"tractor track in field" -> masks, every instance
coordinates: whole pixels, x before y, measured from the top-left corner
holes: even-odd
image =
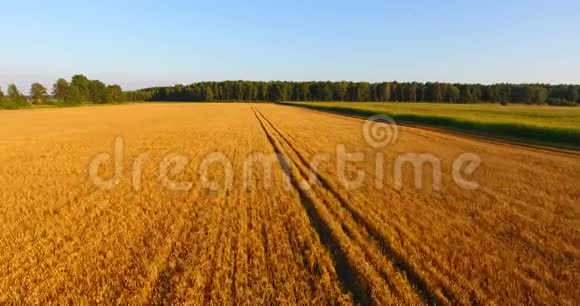
[[[187,251],[177,247],[178,243],[184,240],[188,233],[199,229],[193,226],[189,223],[187,218],[195,212],[196,207],[190,201],[197,194],[201,194],[201,188],[198,186],[188,191],[179,213],[176,217],[175,223],[175,227],[169,234],[160,254],[155,260],[157,267],[150,275],[146,286],[141,292],[140,302],[148,304],[161,305],[166,303],[170,300],[176,278],[183,274],[186,269],[183,265],[170,266],[171,259],[184,258],[187,256]]]
[[[165,250],[158,259],[158,264],[159,268],[154,274],[150,276],[151,287],[147,288],[142,295],[143,302],[157,305],[161,305],[167,302],[168,298],[171,294],[174,284],[174,278],[182,274],[185,269],[182,265],[170,266],[170,261],[174,258],[180,258],[186,256],[184,250],[176,247],[179,241],[183,240],[188,230],[194,230],[188,227],[186,216],[192,213],[190,205],[187,205],[176,218],[178,218],[175,229],[169,236],[166,244],[163,249]],[[191,191],[189,195],[194,194]]]
[[[371,305],[372,301],[366,289],[361,286],[356,270],[348,262],[347,256],[343,250],[338,246],[338,241],[333,237],[331,229],[322,219],[320,215],[318,215],[310,197],[300,186],[300,178],[296,177],[292,172],[290,163],[285,154],[282,147],[276,142],[265,126],[264,122],[260,118],[256,109],[252,106],[252,110],[272,148],[276,154],[280,165],[284,172],[290,179],[291,184],[298,194],[302,205],[306,211],[311,223],[315,229],[321,241],[329,251],[330,256],[332,257],[337,275],[342,287],[352,295],[355,303],[363,305]]]
[[[309,166],[307,159],[296,149],[292,145],[291,141],[261,112],[255,108],[253,108],[257,118],[261,116],[262,120],[266,122],[277,135],[277,136],[269,134],[268,138],[277,138],[287,146],[294,154],[302,165],[310,170],[311,173],[317,180],[325,190],[329,192],[344,209],[346,209],[356,223],[361,226],[378,245],[383,256],[392,263],[395,268],[406,277],[412,288],[414,288],[421,299],[425,304],[434,305],[446,304],[429,290],[426,282],[403,256],[397,252],[389,242],[380,234],[380,230],[374,226],[350,204],[348,200],[337,191],[325,177]],[[451,293],[447,288],[442,288],[442,291],[449,300],[455,300]],[[297,167],[303,177],[308,177],[308,174],[303,172],[300,167]],[[293,162],[289,156],[286,153],[285,156]],[[259,123],[264,127],[263,122]],[[267,128],[263,130],[267,133]],[[382,277],[386,277],[382,272]]]

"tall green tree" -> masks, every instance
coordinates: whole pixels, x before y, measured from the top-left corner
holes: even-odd
[[[64,101],[66,103],[71,104],[82,103],[83,101],[83,97],[80,90],[78,86],[71,84],[67,91]]]
[[[579,90],[580,90],[579,86],[575,86],[571,85],[572,86],[568,86],[568,89],[566,99],[570,101],[574,102],[578,101],[580,97],[580,93]]]
[[[472,92],[469,86],[462,85],[458,85],[460,86],[456,86],[460,89],[460,96],[459,101],[465,103],[473,102],[474,98],[472,94]]]
[[[45,103],[47,98],[47,90],[42,84],[38,83],[33,83],[31,86],[30,93],[33,103],[38,104]]]
[[[91,80],[89,83],[89,98],[88,100],[93,103],[99,104],[103,104],[111,102],[111,97],[110,97],[105,84],[103,82],[96,80]]]
[[[27,104],[26,99],[19,91],[15,84],[9,84],[7,91],[7,95],[10,102],[14,104],[19,106],[23,106]]]
[[[203,101],[205,101],[212,102],[214,99],[214,93],[212,88],[210,87],[212,86],[207,86],[204,88],[203,95]]]
[[[60,77],[53,85],[52,90],[52,94],[54,98],[60,101],[65,101],[68,93],[69,88],[69,84],[65,79],[61,78]]]
[[[407,88],[407,101],[417,101],[417,86],[414,84],[410,84]]]
[[[389,83],[381,83],[378,88],[378,100],[381,101],[390,101],[391,99],[391,84]]]
[[[361,83],[357,83],[356,92],[356,100],[359,101],[367,101],[369,97],[369,83],[365,82],[359,82]]]
[[[258,96],[260,100],[265,101],[268,99],[269,89],[269,84],[265,82],[262,82],[261,86],[259,86],[259,91]]]
[[[298,89],[299,95],[299,99],[303,101],[308,101],[308,100],[310,97],[310,92],[308,83],[304,82],[300,83],[302,84],[296,86],[299,90]]]
[[[80,101],[78,102],[84,102],[89,101],[90,97],[90,87],[91,81],[90,81],[83,75],[74,75],[72,78],[71,82],[71,86],[75,86],[78,90],[80,95]]]
[[[331,101],[332,99],[333,92],[332,89],[332,84],[328,82],[326,82],[321,85],[321,100],[324,101]]]
[[[440,102],[445,101],[444,98],[444,94],[442,86],[440,83],[428,83],[424,86],[426,86],[426,99],[427,101],[436,102]]]
[[[546,101],[548,97],[548,90],[545,88],[541,86],[537,85],[533,86],[529,86],[530,90],[529,96],[530,94],[529,100],[531,103],[538,104],[544,104]]]
[[[284,91],[280,84],[276,82],[277,83],[272,83],[269,88],[269,90],[268,99],[274,102],[279,102],[284,100]]]
[[[451,103],[455,103],[459,101],[460,95],[460,90],[456,86],[449,84],[446,86],[445,87],[445,96],[447,101]]]
[[[110,85],[108,86],[107,87],[108,95],[110,98],[111,102],[116,103],[122,102],[123,100],[123,93],[120,85]]]
[[[342,81],[335,84],[335,93],[336,99],[340,101],[344,101],[348,92],[348,88],[349,86],[348,82],[344,81]]]

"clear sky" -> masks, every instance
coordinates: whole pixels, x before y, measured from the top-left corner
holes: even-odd
[[[0,26],[3,38],[0,50],[0,84],[5,92],[8,83],[16,83],[26,93],[30,83],[37,81],[49,86],[59,77],[69,78],[78,73],[109,83],[117,83],[128,89],[159,85],[185,84],[197,81],[234,79],[263,80],[439,81],[492,83],[509,82],[580,83],[580,0],[493,0],[339,1],[301,1],[250,0],[244,1],[145,1],[100,1],[41,1],[13,0],[0,4]]]

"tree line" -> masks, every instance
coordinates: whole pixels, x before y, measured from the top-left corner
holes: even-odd
[[[5,108],[15,108],[24,107],[33,104],[41,104],[50,103],[55,104],[60,103],[65,105],[68,104],[93,103],[98,104],[117,103],[126,101],[124,93],[120,85],[107,85],[98,80],[91,80],[83,75],[74,75],[69,82],[63,78],[58,79],[52,86],[51,94],[49,94],[47,88],[38,82],[31,85],[29,96],[22,94],[14,84],[10,84],[7,89],[7,94],[5,95],[0,87],[0,107]]]
[[[379,83],[357,82],[297,82],[275,81],[270,82],[256,81],[224,81],[220,82],[201,82],[188,85],[178,85],[167,87],[154,87],[125,92],[126,100],[135,101],[289,101],[328,101],[421,102],[473,103],[490,102],[534,104],[569,105],[577,105],[580,101],[580,85],[518,84],[503,83],[490,85],[429,82],[425,83],[413,82],[383,82]]]
[[[413,82],[386,82],[376,83],[343,81],[339,82],[234,81],[212,82],[201,82],[188,85],[179,85],[164,87],[156,87],[124,92],[119,85],[107,85],[98,80],[91,80],[80,74],[72,77],[70,81],[61,78],[54,83],[50,94],[42,84],[36,83],[31,85],[29,96],[23,95],[14,84],[9,84],[6,96],[0,87],[0,107],[22,107],[32,104],[55,103],[69,104],[90,103],[103,104],[130,101],[208,101],[327,101],[416,102],[476,103],[487,102],[564,105],[576,105],[580,103],[580,85],[518,84],[503,83],[490,85],[429,82],[425,83]]]

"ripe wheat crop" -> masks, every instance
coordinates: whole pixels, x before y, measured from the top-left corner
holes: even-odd
[[[200,304],[364,304],[578,304],[580,207],[580,158],[577,154],[553,152],[493,142],[412,127],[398,127],[397,141],[382,148],[370,146],[361,133],[364,120],[274,104],[141,104],[88,108],[41,109],[0,112],[0,206],[0,303],[45,303]],[[430,152],[440,162],[440,171],[426,167],[422,188],[416,188],[412,167],[402,167],[402,186],[396,187],[396,160],[400,155]],[[482,165],[468,177],[479,184],[477,189],[467,190],[454,182],[454,160],[465,151],[479,156]],[[360,155],[341,168],[337,147]],[[358,188],[345,187],[342,169],[347,179],[364,176]],[[104,180],[113,177],[111,189],[98,185],[91,175],[96,174]],[[93,173],[90,169],[98,156],[105,156]],[[436,171],[440,176],[440,189],[432,178]],[[385,175],[378,176],[377,165]]]

